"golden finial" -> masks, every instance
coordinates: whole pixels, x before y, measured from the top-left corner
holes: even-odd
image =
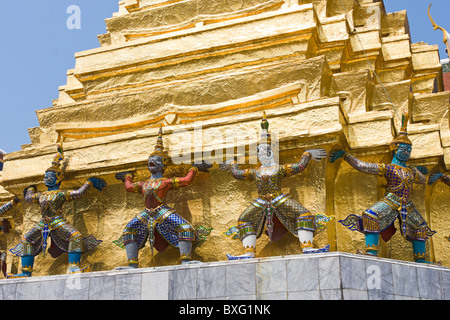
[[[51,161],[51,166],[45,171],[48,172],[53,172],[57,174],[57,177],[58,181],[62,181],[64,177],[64,174],[62,169],[61,168],[61,163],[65,158],[64,152],[63,149],[62,142],[61,142],[57,144],[57,152],[53,159],[52,163]]]
[[[163,136],[162,125],[161,125],[159,130],[156,144],[154,148],[154,152],[151,153],[150,157],[154,156],[158,156],[162,158],[165,165],[167,165],[169,161],[169,157],[167,151],[164,150],[163,140]]]
[[[260,144],[271,144],[271,136],[268,130],[269,128],[269,122],[267,121],[267,117],[265,111],[263,111],[263,118],[261,122],[262,133],[261,134],[261,139],[259,143]]]
[[[430,9],[432,5],[431,2],[428,9],[428,15],[431,22],[434,28],[434,30],[440,29],[443,33],[443,40],[444,44],[447,46],[447,53],[450,54],[448,41],[449,33],[443,28],[435,23],[435,22],[431,15],[430,10]]]

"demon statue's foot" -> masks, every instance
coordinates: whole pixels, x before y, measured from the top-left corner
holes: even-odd
[[[114,269],[115,270],[129,270],[138,269],[138,265],[139,263],[137,259],[133,258],[129,258],[128,261],[128,266],[120,266]]]
[[[416,259],[415,261],[416,263],[427,264],[439,266],[442,266],[442,262],[440,261],[435,262],[435,263],[427,261],[424,259]]]
[[[118,267],[117,267],[113,270],[133,270],[138,269],[137,267],[129,266],[120,266]]]
[[[34,256],[22,256],[21,259],[21,265],[22,273],[18,274],[6,273],[6,277],[7,279],[20,278],[26,278],[31,277],[33,270],[34,260]]]
[[[356,254],[369,256],[373,257],[377,257],[377,255],[376,254],[365,251],[359,250],[359,248],[356,252]]]
[[[89,265],[83,268],[80,268],[79,265],[75,264],[71,264],[67,269],[67,274],[71,274],[86,273],[91,271],[91,266]]]
[[[225,255],[227,256],[228,260],[238,260],[251,259],[255,258],[255,257],[251,255],[247,255],[243,254],[245,255],[234,256],[229,254]]]
[[[306,248],[303,248],[302,252],[304,253],[302,254],[311,254],[318,253],[329,252],[330,248],[330,245],[327,245],[321,248],[314,248],[310,247]]]
[[[8,279],[23,278],[27,278],[31,277],[31,272],[23,272],[19,274],[6,273],[6,278]]]
[[[203,262],[196,260],[186,260],[184,258],[181,262],[182,265],[194,264],[198,264]]]

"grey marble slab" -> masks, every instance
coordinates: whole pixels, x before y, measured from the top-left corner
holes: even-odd
[[[368,290],[368,296],[370,300],[392,300],[394,297],[393,276],[392,271],[392,266],[390,263],[382,261],[367,260],[365,261],[366,267],[366,282]]]
[[[201,299],[214,298],[218,298],[223,297],[224,299],[226,295],[225,266],[218,266],[220,267],[200,268],[198,270],[197,298]]]
[[[25,282],[18,283],[16,287],[16,300],[39,300],[39,295],[40,291],[41,283],[40,281],[23,281]]]
[[[227,297],[239,296],[252,295],[256,295],[256,263],[250,262],[252,263],[240,263],[230,264],[226,266],[226,293]]]
[[[353,259],[349,257],[340,257],[340,264],[342,287],[344,289],[367,290],[367,282],[366,278],[367,270],[365,261],[362,259]]]
[[[169,300],[169,271],[163,271],[161,272],[155,272],[143,273],[142,278],[142,287],[141,300]]]
[[[321,259],[320,258],[318,263],[319,275],[319,287],[320,291],[336,289],[341,289],[341,281],[340,268],[339,257],[325,257]]]
[[[197,269],[191,268],[175,270],[169,273],[169,293],[168,291],[169,300],[182,300],[195,299],[197,292]]]
[[[287,261],[287,288],[288,292],[306,291],[319,290],[319,259],[291,259]]]
[[[419,297],[418,283],[417,276],[417,268],[413,266],[408,264],[404,265],[400,264],[393,264],[392,267],[393,274],[394,292],[395,296],[407,296],[417,298]]]
[[[66,284],[64,280],[55,280],[51,281],[44,281],[40,283],[39,296],[38,300],[64,300],[64,294],[65,286]]]
[[[16,287],[17,287],[16,283],[9,284],[5,283],[7,284],[0,285],[0,300],[15,300],[16,296]]]
[[[422,299],[426,299],[441,300],[443,297],[443,293],[441,288],[440,271],[432,269],[423,267],[422,268],[418,267],[417,270],[418,287],[419,297]]]
[[[292,292],[288,292],[288,300],[320,300],[320,294],[319,290],[303,290],[305,291]]]
[[[89,300],[113,300],[115,297],[115,276],[103,276],[99,277],[94,277],[90,278],[89,289]]]
[[[88,276],[76,274],[69,276],[65,279],[64,300],[89,300],[89,288],[90,280]]]
[[[138,273],[134,273],[136,274],[131,274],[117,275],[115,281],[115,300],[141,300],[142,282],[142,274]]]
[[[446,271],[442,270],[440,272],[442,289],[443,297],[444,300],[450,300],[450,270]]]
[[[287,291],[287,266],[285,260],[281,260],[277,261],[267,261],[261,262],[256,265],[256,277],[257,293],[258,295],[283,292],[285,294]]]

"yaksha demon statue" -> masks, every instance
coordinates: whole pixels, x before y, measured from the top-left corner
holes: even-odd
[[[121,267],[117,269],[138,268],[138,251],[144,247],[148,238],[153,255],[153,248],[156,248],[158,252],[162,252],[170,245],[179,249],[182,264],[194,263],[191,256],[193,246],[203,242],[213,229],[207,229],[201,226],[195,229],[189,222],[182,217],[172,208],[165,204],[164,200],[167,194],[171,190],[189,186],[199,171],[207,171],[210,166],[205,163],[193,166],[185,177],[179,178],[164,178],[164,173],[170,161],[170,157],[164,149],[162,135],[162,127],[160,130],[154,152],[148,157],[148,168],[151,174],[150,179],[134,183],[134,174],[130,172],[123,172],[116,174],[116,179],[124,181],[127,192],[141,193],[144,198],[145,209],[129,222],[126,226],[121,237],[113,243],[126,248],[128,267]]]
[[[239,217],[237,227],[233,227],[225,234],[230,235],[233,229],[238,233],[238,237],[242,242],[245,254],[237,256],[227,255],[229,260],[254,258],[256,254],[256,241],[265,229],[271,241],[277,241],[288,231],[299,239],[301,247],[303,253],[329,252],[329,246],[319,249],[313,248],[313,237],[316,230],[323,227],[331,218],[324,215],[317,215],[313,214],[301,204],[293,199],[292,195],[281,193],[281,182],[283,178],[292,176],[305,170],[311,158],[318,161],[326,157],[328,153],[323,149],[306,150],[298,163],[280,165],[276,163],[269,131],[269,124],[264,111],[264,117],[261,123],[262,130],[261,139],[257,147],[257,156],[262,165],[258,168],[241,170],[235,161],[221,165],[221,170],[230,170],[234,178],[240,180],[255,180],[259,197],[253,200],[249,206]]]
[[[408,114],[404,113],[402,117],[402,127],[399,134],[392,142],[390,147],[393,157],[391,164],[380,164],[364,162],[341,150],[330,153],[330,163],[342,157],[354,168],[360,172],[384,177],[387,182],[387,194],[378,202],[363,212],[362,216],[351,214],[344,220],[338,221],[351,230],[364,233],[366,246],[365,252],[358,251],[358,253],[376,256],[379,250],[379,235],[384,241],[388,242],[396,231],[394,222],[398,217],[401,228],[401,233],[405,239],[411,242],[415,261],[421,263],[425,263],[425,244],[427,239],[436,232],[431,231],[426,222],[416,209],[410,198],[412,191],[413,183],[426,184],[426,178],[419,168],[407,165],[412,149],[412,143],[408,137],[407,130]]]
[[[18,199],[20,198],[16,197],[14,199],[1,206],[0,207],[0,232],[9,233],[12,227],[11,226],[10,222],[8,221],[8,217],[3,216],[21,201]],[[1,270],[5,277],[6,277],[6,253],[0,252],[0,266]]]
[[[36,186],[30,186],[24,190],[25,199],[27,202],[39,204],[41,217],[40,221],[29,231],[24,235],[22,241],[15,248],[10,250],[14,254],[21,257],[22,273],[16,275],[8,274],[7,278],[30,277],[32,274],[35,256],[41,253],[45,254],[47,250],[47,243],[49,235],[51,240],[51,245],[48,251],[53,258],[56,258],[64,252],[68,252],[68,265],[67,273],[80,273],[89,271],[89,266],[84,268],[80,268],[80,263],[82,254],[93,249],[101,243],[101,241],[92,236],[85,237],[68,222],[62,213],[63,204],[68,201],[79,199],[92,187],[101,191],[106,186],[106,182],[102,179],[96,178],[90,178],[77,190],[60,190],[61,183],[64,178],[64,174],[60,163],[64,158],[64,154],[62,149],[62,145],[58,145],[58,152],[53,161],[51,166],[46,170],[44,178],[44,183],[48,190],[44,192],[36,192]]]

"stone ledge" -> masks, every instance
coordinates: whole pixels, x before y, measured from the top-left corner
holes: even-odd
[[[157,267],[131,270],[95,272],[78,275],[62,275],[21,279],[0,280],[0,300],[29,300],[33,299],[46,300],[207,300],[215,299],[222,300],[395,300],[405,299],[450,300],[450,268],[379,258],[375,258],[339,252],[311,255],[297,255],[280,257],[262,258],[240,261],[223,261],[198,264]]]

